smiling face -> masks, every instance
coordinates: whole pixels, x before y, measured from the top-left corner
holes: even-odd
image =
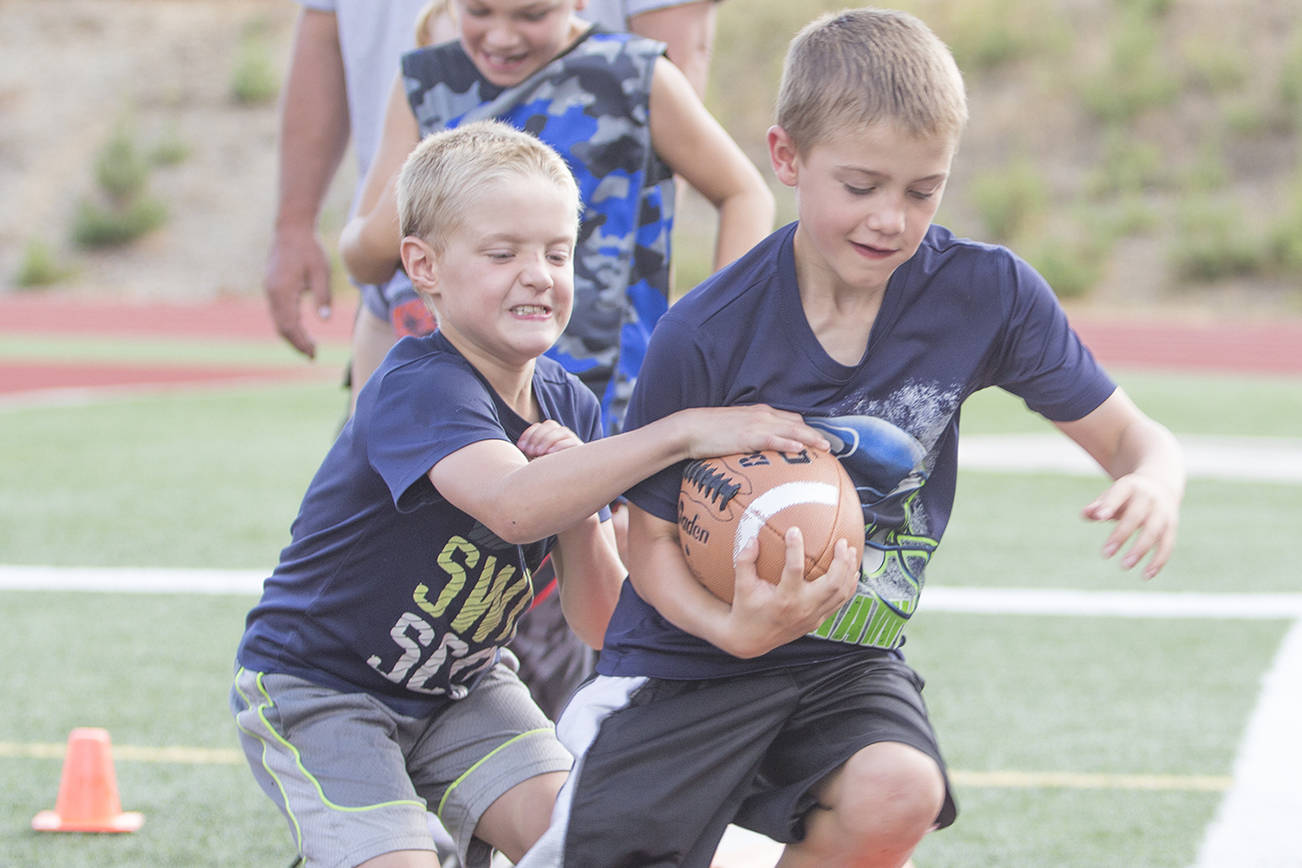
[[[916,252],[940,204],[955,147],[948,137],[918,137],[905,132],[894,122],[886,121],[834,134],[800,153],[780,126],[769,131],[770,156],[778,179],[796,189],[799,224],[795,237],[795,251],[802,292],[827,292],[882,293],[892,272]]]
[[[507,87],[520,83],[553,59],[582,32],[584,25],[572,13],[583,6],[583,0],[457,0],[457,19],[463,48],[481,74],[496,86]]]
[[[463,355],[479,366],[525,368],[558,339],[569,320],[573,301],[573,252],[576,239],[577,218],[574,194],[543,175],[510,172],[485,183],[465,206],[456,225],[444,236],[440,249],[432,252],[430,273],[416,284],[430,298],[438,313],[441,329]]]

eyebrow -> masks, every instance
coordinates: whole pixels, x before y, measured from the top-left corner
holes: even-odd
[[[516,244],[529,243],[531,239],[507,232],[500,232],[484,236],[481,241],[481,245],[504,243]],[[544,243],[549,246],[556,244],[574,244],[575,236],[571,234],[556,235]]]
[[[839,170],[850,171],[877,178],[890,179],[892,176],[887,173],[850,164],[844,164],[837,167]],[[945,180],[948,176],[948,173],[942,172],[910,180],[910,184],[938,182]]]

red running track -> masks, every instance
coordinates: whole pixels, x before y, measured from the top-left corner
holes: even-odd
[[[1135,320],[1082,314],[1072,316],[1072,323],[1099,360],[1109,367],[1302,376],[1302,320],[1202,322]],[[0,335],[80,335],[108,337],[188,337],[257,342],[279,342],[261,297],[224,298],[204,303],[133,303],[44,294],[0,294]],[[305,376],[340,375],[319,365],[246,367],[91,363],[52,363],[45,360],[0,360],[0,393],[55,388],[218,382],[256,378],[292,379]],[[324,322],[305,312],[306,327],[317,341],[346,342],[350,333],[353,301],[339,304],[332,319]]]

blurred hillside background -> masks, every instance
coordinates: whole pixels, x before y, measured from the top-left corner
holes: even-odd
[[[962,235],[1008,243],[1039,268],[1069,305],[1142,315],[1302,317],[1302,4],[1294,0],[902,0],[892,5],[919,14],[951,45],[968,82],[972,116],[939,220]],[[258,294],[274,205],[277,104],[298,5],[288,0],[0,0],[0,292],[57,290],[101,296],[184,298]],[[770,179],[763,143],[786,43],[810,17],[848,5],[827,0],[725,0],[707,104]],[[686,287],[705,275],[712,238],[708,208],[689,198],[677,232],[679,284]],[[350,154],[331,195],[322,226],[331,245],[342,225],[353,180]],[[783,220],[795,213],[789,192],[775,188]],[[336,287],[350,307],[352,292],[336,267]]]

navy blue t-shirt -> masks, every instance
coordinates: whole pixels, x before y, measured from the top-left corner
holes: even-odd
[[[528,426],[439,332],[399,341],[360,393],[356,409],[310,484],[279,563],[250,614],[236,659],[249,669],[290,674],[343,691],[362,691],[376,695],[402,714],[424,716],[465,695],[476,677],[495,662],[499,648],[514,636],[516,620],[532,601],[531,575],[554,542],[554,537],[522,546],[505,543],[473,517],[447,502],[428,479],[428,470],[446,456],[476,441],[499,439],[514,443]],[[532,385],[545,417],[561,422],[586,441],[600,436],[600,410],[593,393],[553,360],[539,358]]]
[[[668,623],[625,582],[597,667],[602,674],[692,678],[713,677],[858,653],[890,653],[901,645],[905,625],[918,606],[927,564],[947,527],[955,491],[959,413],[961,402],[980,389],[997,385],[1021,397],[1031,409],[1054,421],[1078,420],[1099,406],[1116,388],[1076,336],[1048,285],[1031,267],[1006,249],[957,238],[944,228],[932,225],[916,253],[891,276],[861,361],[844,366],[826,354],[805,317],[799,297],[792,243],[796,223],[782,228],[672,306],[655,330],[627,418],[631,430],[684,407],[765,403],[802,414],[808,423],[823,430],[859,491],[866,524],[859,592],[816,631],[754,660],[740,660]],[[651,477],[627,492],[631,502],[659,518],[676,522],[681,463]]]

